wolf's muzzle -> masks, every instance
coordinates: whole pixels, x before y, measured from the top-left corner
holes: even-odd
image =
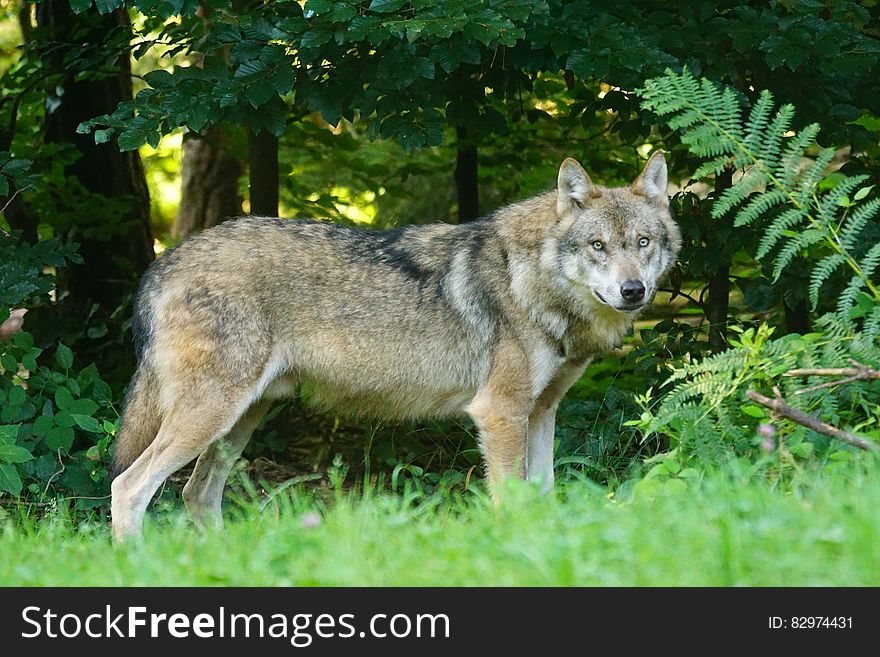
[[[645,295],[645,286],[640,280],[627,280],[621,285],[620,292],[622,298],[629,303],[636,303],[642,300]]]

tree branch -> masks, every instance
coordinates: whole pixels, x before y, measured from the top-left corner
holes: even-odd
[[[783,416],[801,425],[823,434],[842,441],[853,446],[866,451],[874,451],[878,450],[878,445],[867,441],[855,435],[832,426],[788,405],[781,397],[771,399],[752,390],[748,390],[745,395],[753,401],[771,409],[778,415]]]
[[[795,369],[785,373],[784,376],[839,376],[844,378],[834,381],[819,384],[795,391],[796,396],[802,394],[825,388],[834,387],[841,384],[863,380],[880,380],[880,371],[851,359],[852,368],[811,368]]]

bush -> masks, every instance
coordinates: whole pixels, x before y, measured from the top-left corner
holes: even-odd
[[[94,365],[75,369],[73,352],[59,340],[49,347],[54,350],[52,361],[47,362],[46,349],[36,345],[30,333],[22,330],[0,344],[0,496],[23,498],[30,502],[43,503],[57,496],[74,497],[76,509],[88,509],[104,503],[109,491],[107,466],[118,420],[110,386],[102,379]],[[32,245],[18,242],[17,235],[0,236],[0,323],[8,318],[14,306],[32,308],[48,303],[54,282],[53,269],[80,260],[76,253],[76,245],[60,245],[54,238]]]

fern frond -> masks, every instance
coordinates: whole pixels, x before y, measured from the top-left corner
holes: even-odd
[[[825,239],[825,231],[814,228],[810,228],[805,230],[794,237],[790,238],[780,250],[776,257],[772,278],[773,282],[777,282],[782,272],[794,259],[798,253],[812,245],[820,242]]]
[[[864,320],[862,327],[862,336],[872,339],[880,337],[880,305],[873,307]]]
[[[762,259],[768,254],[778,241],[784,237],[784,231],[790,230],[799,224],[807,214],[807,208],[803,207],[793,207],[779,214],[766,230],[762,238],[759,243],[755,256],[758,259]]]
[[[811,273],[811,277],[809,289],[809,297],[811,309],[815,309],[818,304],[819,293],[823,284],[833,273],[837,269],[846,262],[846,257],[840,253],[832,253],[818,262]]]
[[[827,148],[822,150],[814,162],[806,167],[799,177],[796,189],[796,194],[802,204],[809,205],[812,201],[816,186],[824,176],[827,168],[834,156],[834,149]]]
[[[880,199],[874,199],[848,212],[853,204],[845,200],[866,180],[866,176],[845,177],[829,192],[820,195],[818,189],[835,154],[831,149],[822,149],[814,159],[806,156],[816,146],[819,127],[814,123],[793,134],[794,106],[784,104],[773,113],[773,96],[767,92],[760,93],[745,121],[736,93],[704,79],[699,80],[686,70],[680,75],[668,70],[662,77],[647,81],[640,93],[645,108],[655,111],[669,126],[681,131],[681,140],[694,154],[708,159],[698,170],[699,175],[717,174],[731,164],[745,173],[714,199],[711,215],[718,220],[736,208],[735,227],[751,225],[775,212],[759,240],[756,257],[765,258],[775,252],[773,275],[775,281],[802,250],[819,262],[810,275],[809,291],[811,303],[815,307],[824,284],[842,264],[856,274],[839,298],[835,320],[828,325],[828,330],[842,336],[856,329],[850,312],[863,287],[873,303],[880,304],[880,288],[870,279],[880,268],[880,247],[872,247],[859,263],[855,253],[861,251],[859,242],[867,225],[880,211]]]
[[[744,150],[753,154],[760,159],[763,155],[764,147],[763,143],[769,123],[773,107],[773,95],[769,90],[763,90],[750,113],[743,142]],[[749,162],[741,162],[737,159],[733,165],[738,167],[745,166]],[[745,157],[742,153],[739,158]]]
[[[698,180],[711,174],[717,175],[723,171],[731,161],[729,154],[723,154],[709,160],[703,164],[696,170],[692,176],[692,179]]]
[[[779,180],[779,184],[785,188],[791,188],[800,168],[801,161],[805,156],[807,149],[814,145],[819,131],[819,125],[814,123],[805,127],[787,142],[782,156],[776,162],[774,169],[774,175]]]
[[[747,204],[740,209],[735,218],[734,223],[735,228],[747,225],[753,222],[772,208],[781,203],[785,202],[788,198],[787,194],[782,190],[778,189],[772,189],[762,194],[753,194]]]
[[[850,195],[863,182],[870,177],[866,175],[858,175],[841,180],[833,189],[824,194],[821,198],[818,206],[819,210],[819,215],[823,223],[827,225],[831,225],[835,223],[837,219],[837,214],[840,210],[842,200]]]
[[[866,283],[866,278],[859,276],[853,276],[848,285],[839,296],[836,314],[837,319],[841,326],[854,331],[855,325],[849,314],[855,305],[857,297]]]
[[[716,219],[722,217],[733,208],[740,204],[754,192],[758,191],[766,184],[767,179],[764,173],[757,167],[750,167],[743,176],[743,177],[719,195],[712,207],[711,215]]]
[[[778,161],[781,155],[783,135],[790,131],[795,111],[794,106],[790,104],[785,104],[779,108],[764,136],[762,158],[764,161],[771,162]]]
[[[874,218],[880,208],[880,198],[874,198],[856,208],[845,223],[839,237],[842,247],[849,250],[854,248],[862,231],[867,223]]]
[[[862,274],[866,279],[870,279],[880,262],[880,242],[878,242],[873,245],[862,259],[859,264]]]

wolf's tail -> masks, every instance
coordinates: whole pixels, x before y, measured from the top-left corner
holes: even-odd
[[[126,397],[121,423],[115,441],[115,448],[111,465],[111,478],[115,478],[130,466],[154,440],[158,432],[162,418],[158,407],[157,390],[154,375],[143,361],[133,379]]]

